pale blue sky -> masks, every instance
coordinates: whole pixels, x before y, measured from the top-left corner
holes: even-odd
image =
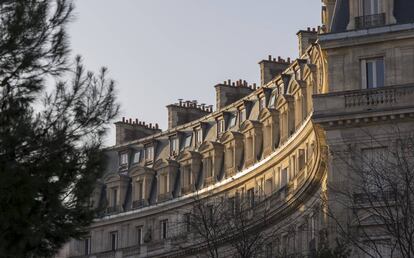
[[[214,85],[228,79],[244,79],[251,83],[260,81],[260,76],[258,62],[269,55],[296,58],[299,54],[296,34],[298,30],[320,25],[321,0],[315,0],[166,0],[76,0],[76,21],[70,25],[71,44],[74,54],[82,54],[88,68],[95,71],[102,65],[109,67],[111,77],[117,82],[118,99],[121,104],[121,116],[134,118],[153,123],[159,123],[162,129],[167,129],[167,112],[166,105],[174,103],[180,98],[215,105],[215,96]],[[115,140],[113,126],[106,144],[112,145]]]

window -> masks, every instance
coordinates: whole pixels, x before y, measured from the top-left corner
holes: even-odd
[[[365,16],[377,14],[381,13],[381,0],[360,0],[362,1],[361,3],[363,12],[363,16]]]
[[[252,189],[247,190],[247,194],[248,202],[250,208],[253,208],[255,204],[254,195],[254,188],[250,188]]]
[[[135,152],[133,160],[133,163],[139,163],[141,159],[141,151],[136,151],[138,152]]]
[[[137,226],[136,229],[136,236],[137,242],[136,240],[137,245],[141,245],[143,242],[143,226]]]
[[[305,150],[303,149],[299,149],[298,164],[299,162],[299,171],[302,171],[305,167]]]
[[[184,148],[187,148],[191,146],[192,139],[192,135],[191,134],[187,136],[186,135],[184,142]]]
[[[203,135],[202,130],[203,129],[199,128],[195,130],[195,142],[196,140],[195,145],[197,146],[201,145],[203,142]]]
[[[208,220],[211,222],[209,223],[213,223],[214,214],[213,209],[213,205],[207,205],[206,210],[206,216],[207,220]]]
[[[154,146],[147,146],[145,150],[145,158],[147,162],[150,161],[152,161],[154,157]]]
[[[236,125],[236,121],[237,119],[236,115],[232,114],[229,121],[229,128],[231,128],[235,126]]]
[[[161,239],[166,239],[167,237],[167,232],[168,220],[162,220],[161,222],[160,220],[160,225]]]
[[[267,258],[271,258],[273,257],[272,253],[273,249],[271,241],[270,243],[268,243],[266,244],[265,257]]]
[[[225,123],[224,119],[220,119],[218,120],[217,121],[217,134],[220,135],[225,131]]]
[[[245,109],[241,109],[239,112],[239,122],[240,124],[244,122],[247,118],[246,110]]]
[[[128,164],[128,154],[126,153],[124,153],[120,155],[120,165],[124,165]]]
[[[113,188],[112,191],[112,205],[113,207],[117,207],[117,197],[118,193],[117,188]]]
[[[115,232],[111,232],[110,235],[110,240],[111,250],[113,251],[117,250],[118,246],[118,233],[116,230]]]
[[[209,158],[206,158],[203,163],[203,166],[205,178],[209,178],[213,176],[212,164],[212,160],[209,156]]]
[[[142,181],[138,181],[136,184],[137,192],[137,196],[138,200],[142,200],[143,198],[143,183]]]
[[[361,173],[362,177],[363,183],[362,187],[370,192],[377,192],[382,187],[386,188],[387,184],[386,180],[381,176],[381,173],[387,170],[386,160],[387,158],[387,147],[378,147],[372,148],[362,149],[362,167],[363,173]]]
[[[191,167],[192,166],[188,165],[183,168],[183,185],[186,187],[190,185],[191,183]]]
[[[183,217],[185,230],[186,232],[190,232],[191,230],[191,213],[185,213]]]
[[[84,239],[84,255],[88,255],[91,254],[91,237],[88,237]]]
[[[174,137],[170,139],[170,155],[173,156],[178,154],[179,150],[179,141],[178,137]]]
[[[162,174],[164,175],[160,175],[160,194],[164,194],[168,192],[168,175],[166,174]]]
[[[286,167],[287,168],[283,168],[281,172],[281,187],[283,187],[287,184],[288,180],[288,168]]]
[[[272,178],[268,178],[267,180],[266,178],[265,189],[265,194],[266,196],[270,196],[272,192],[273,181]]]
[[[363,80],[362,81],[363,88],[369,88],[367,89],[374,88],[382,87],[384,86],[385,76],[384,59],[382,58],[377,58],[373,59],[366,59],[361,61],[362,72],[361,70]]]
[[[270,107],[274,107],[276,99],[276,95],[274,94],[273,94],[270,99],[269,106]]]
[[[265,97],[263,97],[259,99],[259,106],[260,110],[261,110],[266,107],[266,101]]]

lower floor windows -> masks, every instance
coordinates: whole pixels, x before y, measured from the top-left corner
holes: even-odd
[[[110,233],[110,239],[111,251],[114,251],[118,249],[118,232],[116,231]]]
[[[84,239],[84,254],[87,255],[91,254],[91,237],[88,237]]]
[[[168,222],[168,220],[163,220],[161,221],[160,222],[160,227],[161,239],[167,239]]]
[[[143,226],[137,226],[136,229],[137,245],[141,245],[143,243],[142,239],[143,241],[143,236],[142,238],[143,234],[142,235],[143,231]]]

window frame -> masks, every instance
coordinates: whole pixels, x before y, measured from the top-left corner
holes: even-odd
[[[362,88],[365,89],[372,89],[384,87],[385,85],[386,67],[385,60],[384,56],[380,56],[376,57],[368,58],[361,59],[361,72]],[[370,68],[367,66],[371,64],[372,68],[372,72],[370,72]],[[370,77],[372,77],[372,86],[370,82],[370,81]],[[377,73],[382,70],[382,74]],[[379,61],[381,61],[380,65],[379,67]],[[380,77],[380,82],[378,82],[378,81]],[[377,68],[381,67],[381,69]]]
[[[113,231],[109,233],[110,239],[110,250],[112,251],[116,251],[118,248],[118,231]]]

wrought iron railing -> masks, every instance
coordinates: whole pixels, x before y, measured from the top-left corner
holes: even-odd
[[[378,14],[368,15],[356,17],[355,20],[355,28],[358,29],[368,28],[372,27],[376,27],[385,25],[385,13],[380,13]]]

